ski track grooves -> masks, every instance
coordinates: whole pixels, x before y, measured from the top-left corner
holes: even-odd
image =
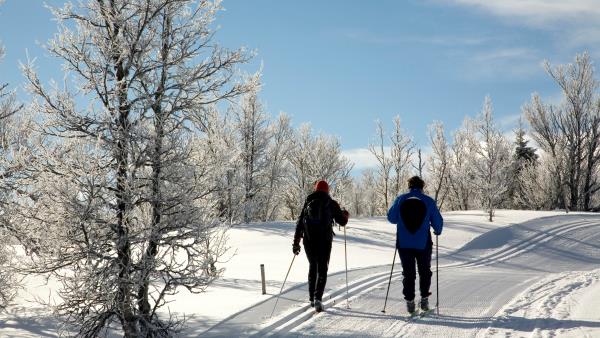
[[[597,225],[590,220],[584,220],[570,223],[561,223],[551,228],[536,234],[527,238],[515,245],[498,251],[483,257],[467,262],[440,266],[440,270],[468,267],[475,267],[486,266],[507,260],[531,250],[537,245],[544,243],[550,240],[554,237],[571,231]],[[281,334],[292,330],[312,319],[315,314],[313,309],[309,305],[305,305],[298,309],[271,323],[264,327],[257,333],[251,336],[254,337],[267,336]],[[349,286],[349,297],[357,296],[371,291],[383,283],[387,282],[390,274],[386,272],[371,275],[353,282]],[[325,306],[331,307],[336,304],[340,300],[344,300],[346,294],[344,284],[340,288],[333,290],[330,294],[325,296],[328,300],[324,302]],[[413,320],[397,322],[402,326],[401,333],[408,333],[409,325]],[[401,271],[394,273],[392,278],[396,279],[401,276]]]
[[[530,318],[534,316],[536,324],[533,330],[529,332],[528,337],[546,337],[551,338],[563,334],[569,330],[561,327],[544,327],[541,323],[548,319],[567,319],[570,315],[561,311],[561,304],[567,300],[573,293],[600,281],[600,277],[596,272],[592,271],[577,276],[578,273],[563,273],[539,281],[524,291],[497,313],[493,322],[488,328],[484,329],[477,333],[477,338],[490,337],[499,337],[512,335],[511,329],[501,324],[510,316],[516,313],[523,312],[523,316]],[[574,275],[577,278],[567,278]],[[587,336],[583,331],[582,336]],[[518,333],[523,336],[522,332]]]
[[[315,311],[309,305],[305,305],[300,308],[295,310],[274,322],[263,328],[257,333],[250,337],[258,337],[288,332],[303,324],[315,315]],[[389,280],[390,272],[377,273],[355,281],[349,284],[348,296],[351,297],[357,296],[375,289]],[[323,302],[324,306],[331,307],[335,304],[345,300],[346,295],[346,291],[345,287],[341,287],[328,294],[323,297],[328,300]],[[393,278],[402,274],[397,271],[393,273]]]
[[[562,224],[559,225],[525,239],[514,246],[503,249],[483,257],[468,262],[444,265],[442,268],[454,268],[487,266],[487,265],[504,261],[529,251],[537,245],[550,241],[554,237],[575,230],[598,225],[588,220],[584,221]]]

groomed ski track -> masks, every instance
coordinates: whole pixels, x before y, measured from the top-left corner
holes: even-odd
[[[273,318],[269,318],[275,302],[275,296],[235,314],[200,335],[205,337],[263,336],[290,337],[301,336],[338,337],[350,336],[361,337],[484,337],[500,328],[510,327],[511,322],[504,317],[501,321],[496,317],[512,301],[537,282],[556,273],[597,269],[600,265],[600,216],[592,214],[544,217],[490,231],[477,237],[458,250],[441,255],[439,273],[440,287],[440,313],[410,319],[405,310],[405,304],[402,296],[401,267],[397,259],[385,315],[382,311],[391,265],[381,265],[349,271],[349,308],[347,308],[345,276],[343,272],[330,275],[324,301],[326,312],[315,315],[306,300],[306,283],[292,285],[283,292]],[[521,317],[519,324],[532,326],[531,336],[544,330],[542,322],[529,323]],[[432,262],[433,275],[430,302],[433,307],[437,298],[435,286],[435,255]],[[564,325],[568,327],[577,325],[566,321]],[[576,324],[596,326],[595,322]]]

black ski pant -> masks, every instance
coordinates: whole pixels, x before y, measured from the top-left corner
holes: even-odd
[[[311,301],[316,300],[322,300],[322,298],[327,280],[328,267],[332,246],[332,242],[327,240],[314,242],[305,240],[303,243],[304,244],[305,252],[309,262],[308,282],[309,298]]]
[[[429,297],[430,293],[431,278],[432,276],[431,268],[432,242],[428,241],[426,248],[422,250],[420,249],[398,248],[400,258],[403,271],[403,294],[406,301],[415,300],[415,283],[417,269],[419,274],[419,285],[421,298]]]

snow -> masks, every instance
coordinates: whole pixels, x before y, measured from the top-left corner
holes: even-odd
[[[524,336],[528,334],[538,337],[550,337],[554,336],[567,337],[597,337],[600,333],[600,314],[598,310],[600,306],[600,269],[586,272],[571,272],[556,274],[543,279],[526,290],[502,310],[496,317],[491,327],[479,333],[478,337],[493,337]]]
[[[259,223],[233,226],[228,233],[231,250],[220,265],[226,269],[222,277],[201,294],[190,294],[183,290],[171,300],[169,310],[187,317],[188,328],[182,336],[215,336],[263,334],[288,335],[365,336],[461,336],[482,337],[531,336],[588,337],[600,336],[600,277],[597,226],[600,220],[595,214],[533,211],[498,210],[494,222],[488,222],[482,211],[444,212],[445,228],[440,239],[440,314],[407,322],[401,291],[401,267],[396,263],[386,313],[381,313],[394,251],[395,227],[383,218],[352,219],[347,228],[350,308],[346,309],[346,296],[344,268],[344,230],[336,230],[330,265],[330,273],[325,298],[326,312],[315,316],[306,301],[305,283],[308,265],[303,252],[295,259],[273,319],[269,316],[292,258],[291,246],[295,224],[291,222]],[[59,324],[42,305],[35,303],[36,298],[55,297],[56,285],[43,285],[43,279],[29,276],[14,305],[0,316],[0,337],[54,337]],[[267,295],[261,295],[260,264],[266,265]],[[436,300],[434,275],[432,305]]]

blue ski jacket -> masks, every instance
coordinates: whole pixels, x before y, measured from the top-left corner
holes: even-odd
[[[426,195],[419,189],[411,189],[408,193],[398,196],[388,211],[387,218],[389,222],[397,225],[397,230],[396,247],[399,248],[425,249],[427,244],[431,237],[429,227],[431,226],[434,230],[434,234],[439,235],[442,233],[443,223],[443,219],[435,202],[432,198]]]

